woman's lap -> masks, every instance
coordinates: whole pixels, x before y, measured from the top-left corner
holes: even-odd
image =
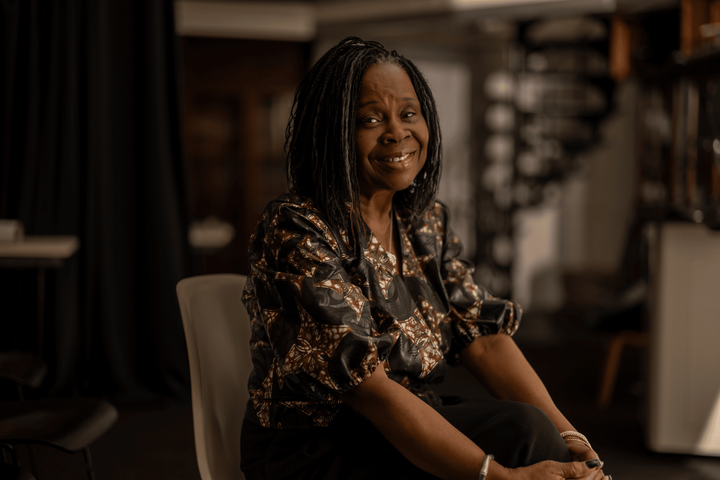
[[[500,464],[512,468],[530,465],[546,460],[567,462],[571,461],[567,447],[555,427],[545,413],[538,408],[524,403],[486,399],[458,399],[444,401],[444,406],[439,408],[438,412],[455,427],[471,439],[487,453],[492,453]]]
[[[260,427],[245,420],[241,440],[241,466],[248,480],[305,479],[376,479],[385,478],[402,479],[406,478],[435,479],[410,463],[365,419],[348,410],[338,415],[329,427],[320,428],[279,430]]]
[[[369,421],[348,409],[338,416],[329,427],[291,430],[278,430],[261,427],[245,421],[241,442],[241,455],[242,467],[248,480],[295,479],[382,479],[431,479],[435,478],[414,466],[398,452],[374,427]],[[520,403],[494,400],[464,399],[448,399],[437,410],[440,414],[488,453],[492,453],[501,464],[508,467],[516,467],[533,464],[543,460],[570,461],[569,453],[557,431],[545,414],[535,407]]]

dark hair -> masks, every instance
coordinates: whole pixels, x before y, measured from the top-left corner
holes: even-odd
[[[441,167],[441,134],[435,102],[427,82],[414,64],[394,51],[389,52],[378,42],[362,40],[356,37],[348,37],[323,55],[304,78],[297,88],[286,133],[285,151],[288,182],[291,192],[311,198],[322,212],[331,227],[347,231],[354,239],[358,230],[362,231],[355,145],[356,106],[365,72],[372,64],[385,63],[396,64],[405,70],[417,94],[430,135],[426,162],[410,187],[395,194],[393,201],[403,215],[415,220],[433,205],[439,182]]]

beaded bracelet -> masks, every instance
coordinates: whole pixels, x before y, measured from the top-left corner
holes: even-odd
[[[589,443],[585,442],[581,439],[572,437],[564,439],[566,442],[571,441],[577,442],[580,443],[589,448],[592,449],[592,448]]]
[[[566,431],[560,433],[561,437],[566,441],[566,437],[570,437],[575,440],[579,441],[584,444],[589,448],[592,449],[592,447],[587,438],[582,434],[578,432],[572,431]]]

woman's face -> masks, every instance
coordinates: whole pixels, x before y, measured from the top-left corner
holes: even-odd
[[[356,144],[358,159],[357,163],[360,193],[367,198],[382,192],[393,193],[407,188],[421,170],[426,160],[429,134],[426,122],[422,115],[419,101],[410,79],[404,70],[399,66],[391,64],[376,64],[369,67],[364,76],[358,101],[356,123]]]

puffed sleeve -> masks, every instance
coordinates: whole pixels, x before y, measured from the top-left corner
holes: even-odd
[[[452,352],[457,353],[468,345],[478,336],[500,333],[513,335],[517,329],[522,315],[522,309],[514,302],[494,297],[483,287],[476,285],[473,279],[474,266],[466,260],[462,259],[462,245],[460,239],[449,227],[447,208],[438,203],[442,207],[435,209],[443,228],[439,229],[444,237],[442,244],[441,275],[451,304],[450,319],[453,333]]]
[[[311,206],[276,201],[266,209],[251,240],[249,251],[251,269],[245,293],[245,303],[253,319],[253,347],[254,375],[261,376],[251,380],[251,384],[263,385],[261,394],[278,400],[302,397],[317,401],[337,401],[337,396],[363,381],[388,354],[392,346],[392,337],[374,334],[369,302],[359,287],[351,283],[350,277],[343,267],[342,259],[349,251],[341,238],[330,230]]]

